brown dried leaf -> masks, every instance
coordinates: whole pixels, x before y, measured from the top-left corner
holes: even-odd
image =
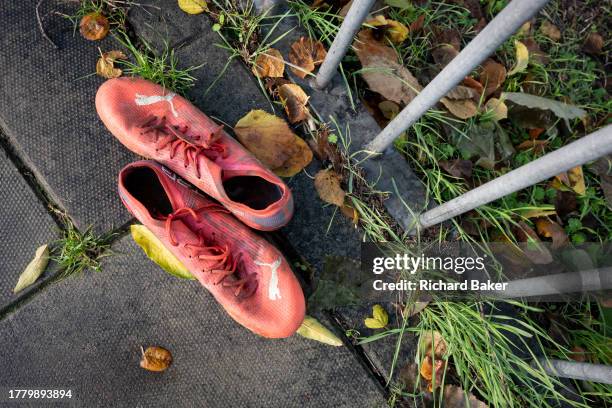
[[[259,78],[265,78],[269,77],[276,78],[283,77],[284,73],[285,65],[282,55],[277,49],[271,48],[261,53],[257,57],[251,71]]]
[[[539,235],[546,238],[552,238],[553,242],[552,247],[553,250],[558,249],[563,247],[569,243],[569,239],[564,229],[557,223],[547,218],[538,218],[535,223],[536,225],[536,229]]]
[[[582,47],[583,51],[589,54],[594,54],[596,55],[601,53],[604,45],[604,40],[602,36],[598,33],[590,33]]]
[[[531,37],[523,40],[523,45],[524,44],[528,51],[530,61],[538,63],[542,65],[546,65],[550,60],[549,56],[543,51],[541,49],[538,43]]]
[[[441,387],[442,383],[442,379],[444,375],[446,368],[446,361],[444,360],[437,359],[434,361],[430,355],[426,355],[423,360],[421,364],[420,371],[421,376],[427,381],[427,388],[429,392],[432,392],[434,388],[434,376],[435,378],[435,388]]]
[[[543,35],[547,37],[553,41],[558,42],[561,38],[561,33],[558,27],[553,24],[547,20],[544,20],[541,26],[540,27],[540,31],[541,31]]]
[[[530,149],[533,149],[534,153],[539,154],[543,154],[549,142],[548,140],[526,140],[519,144],[517,147],[518,150],[523,151]]]
[[[310,115],[308,108],[306,106],[309,98],[300,86],[293,84],[284,84],[279,87],[278,90],[279,97],[285,109],[290,123],[297,123],[307,119]]]
[[[467,77],[463,80],[462,84],[473,89],[477,94],[479,97],[484,92],[484,88],[482,84],[473,78],[471,77]]]
[[[274,171],[277,175],[286,176],[294,175],[307,165],[312,159],[312,152],[304,141],[296,135],[292,131],[284,120],[261,110],[253,110],[238,121],[234,129],[236,135],[240,142],[266,166]]]
[[[322,63],[327,53],[322,43],[305,37],[302,37],[291,45],[291,50],[289,54],[289,60],[294,66],[290,67],[291,71],[297,76],[301,78],[305,78],[310,73],[314,71],[315,67]]]
[[[458,85],[445,95],[445,97],[451,99],[455,100],[466,99],[476,99],[480,96],[475,90],[468,86]]]
[[[314,182],[315,188],[320,198],[325,202],[335,205],[339,207],[343,207],[346,194],[340,184],[341,179],[340,176],[330,169],[320,170],[315,176]]]
[[[444,160],[439,162],[439,166],[451,175],[458,178],[463,178],[467,179],[471,178],[472,174],[473,167],[473,163],[468,160],[456,159],[450,161]]]
[[[127,59],[127,56],[121,51],[114,50],[102,54],[98,60],[96,66],[96,73],[100,76],[109,79],[118,77],[122,75],[122,70],[114,66],[114,62],[119,59]]]
[[[357,225],[359,220],[359,214],[357,210],[351,206],[346,204],[339,208],[340,209],[343,215],[351,220],[354,225]]]
[[[440,101],[449,111],[451,113],[458,118],[462,119],[466,119],[470,118],[474,116],[478,113],[478,107],[476,103],[471,99],[464,99],[454,100],[444,97]]]
[[[494,93],[505,81],[507,72],[504,66],[490,59],[489,59],[483,63],[479,76],[480,82],[485,88],[485,96],[488,96]]]
[[[110,27],[108,19],[104,15],[100,13],[95,12],[86,15],[81,19],[80,24],[80,32],[82,36],[86,39],[91,41],[100,40],[106,37],[109,31]]]
[[[427,14],[423,13],[414,21],[410,24],[409,29],[410,32],[413,33],[421,31],[423,29],[426,15]]]
[[[565,186],[571,188],[576,194],[580,195],[584,195],[586,191],[586,187],[583,173],[582,166],[578,166],[571,169],[564,173],[557,175],[551,184],[552,187],[559,190]]]
[[[142,351],[142,358],[140,362],[140,366],[148,371],[159,372],[165,371],[169,367],[172,362],[172,356],[170,352],[166,349],[161,347],[155,346],[151,346]]]
[[[401,103],[408,104],[420,92],[422,88],[415,77],[402,65],[397,62],[397,55],[395,50],[378,42],[373,38],[371,30],[364,30],[359,33],[358,38],[354,44],[355,51],[362,65],[363,69],[362,75],[371,90],[380,94],[387,99],[397,103]]]
[[[460,52],[450,44],[443,44],[432,50],[432,56],[439,68],[442,68],[449,64]]]

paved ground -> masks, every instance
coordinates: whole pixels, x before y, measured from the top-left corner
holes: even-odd
[[[0,316],[1,362],[0,391],[10,386],[73,387],[76,400],[97,406],[108,405],[143,406],[174,401],[181,406],[341,406],[373,406],[384,402],[380,387],[370,370],[385,372],[381,349],[365,349],[366,357],[348,349],[325,346],[296,336],[284,341],[270,341],[259,338],[235,324],[195,282],[182,282],[159,271],[125,236],[113,248],[124,255],[109,258],[103,273],[68,279],[34,291],[27,301],[15,304],[8,315]],[[59,1],[42,2],[41,13],[46,30],[59,49],[44,41],[37,27],[34,0],[4,4],[0,27],[0,47],[4,58],[0,59],[0,125],[19,169],[1,155],[0,236],[11,237],[0,242],[0,256],[4,260],[0,282],[0,308],[15,299],[9,292],[37,246],[56,237],[56,226],[44,205],[19,173],[25,170],[33,175],[33,181],[56,206],[64,209],[80,228],[93,224],[98,232],[109,231],[131,220],[116,196],[116,174],[123,165],[134,159],[105,129],[96,116],[93,100],[101,79],[93,75],[99,47],[104,51],[119,47],[111,39],[92,44],[73,34],[70,23],[50,11],[62,10]],[[167,38],[184,66],[206,64],[195,73],[198,83],[188,96],[207,113],[230,126],[251,109],[272,109],[247,70],[237,59],[223,72],[228,54],[213,44],[221,42],[206,16],[188,16],[178,11],[174,0],[147,2],[160,7],[133,11],[129,17],[137,35],[160,48],[160,38]],[[333,209],[318,202],[311,179],[303,173],[287,181],[296,198],[296,214],[291,223],[273,236],[290,259],[301,259],[319,272],[330,255],[358,259],[360,232],[339,214],[330,225]],[[166,373],[156,376],[138,368],[139,345],[160,344],[172,350],[177,363]],[[345,311],[341,318],[349,325],[340,329],[335,322],[325,322],[336,331],[359,326],[368,309]],[[307,170],[314,175],[320,166],[315,160]]]

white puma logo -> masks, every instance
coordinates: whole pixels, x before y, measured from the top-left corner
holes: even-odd
[[[164,96],[155,95],[151,96],[147,96],[138,94],[136,94],[135,103],[140,106],[146,105],[150,105],[156,103],[164,101],[168,102],[171,108],[172,113],[174,117],[178,117],[178,113],[175,110],[172,99],[177,95],[171,92]]]
[[[270,300],[282,299],[278,285],[279,283],[278,277],[278,273],[277,271],[281,264],[281,258],[279,258],[272,263],[266,263],[255,261],[255,264],[262,266],[269,266],[271,269],[271,276],[269,284],[268,292],[268,296]]]

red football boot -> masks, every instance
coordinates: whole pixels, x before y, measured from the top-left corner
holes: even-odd
[[[235,218],[223,207],[204,196],[166,168],[152,161],[140,161],[128,165],[119,174],[119,194],[124,204],[131,213],[160,239],[164,246],[174,254],[237,322],[261,336],[272,338],[289,337],[300,327],[305,315],[305,302],[301,286],[281,253],[267,241],[257,235]]]
[[[222,204],[239,219],[253,228],[266,231],[275,230],[288,223],[293,213],[293,202],[290,190],[284,183],[230,136],[218,125],[184,98],[144,79],[123,77],[106,81],[99,89],[96,96],[96,110],[105,125],[127,148],[141,156],[158,161]]]

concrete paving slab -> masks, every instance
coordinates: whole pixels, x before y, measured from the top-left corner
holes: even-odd
[[[48,287],[26,304],[0,321],[1,352],[0,389],[11,387],[35,387],[72,389],[74,404],[80,406],[154,406],[263,407],[370,407],[385,404],[377,385],[347,348],[328,346],[296,336],[282,340],[270,340],[258,337],[235,323],[197,282],[182,280],[168,275],[146,258],[130,237],[124,237],[112,247],[118,255],[108,258],[101,273],[89,272],[82,276],[69,278]],[[139,367],[140,346],[159,345],[172,351],[174,362],[165,373],[147,372]]]
[[[79,227],[96,224],[101,232],[125,223],[130,217],[122,208],[116,192],[116,177],[120,168],[135,157],[109,134],[97,117],[94,104],[95,92],[104,79],[93,75],[99,54],[98,47],[105,52],[118,47],[110,37],[98,43],[83,39],[67,19],[52,13],[56,11],[69,13],[68,3],[58,0],[41,2],[40,12],[47,34],[59,46],[57,50],[42,37],[38,27],[35,11],[37,0],[8,1],[3,5],[0,29],[0,47],[2,54],[0,61],[0,125],[21,158],[31,169],[46,189],[52,200],[68,211]]]
[[[36,250],[39,246],[57,239],[58,227],[43,204],[39,200],[5,153],[0,148],[0,192],[0,238],[0,258],[2,262],[0,269],[0,309],[18,297],[11,292],[21,273],[34,255]]]

